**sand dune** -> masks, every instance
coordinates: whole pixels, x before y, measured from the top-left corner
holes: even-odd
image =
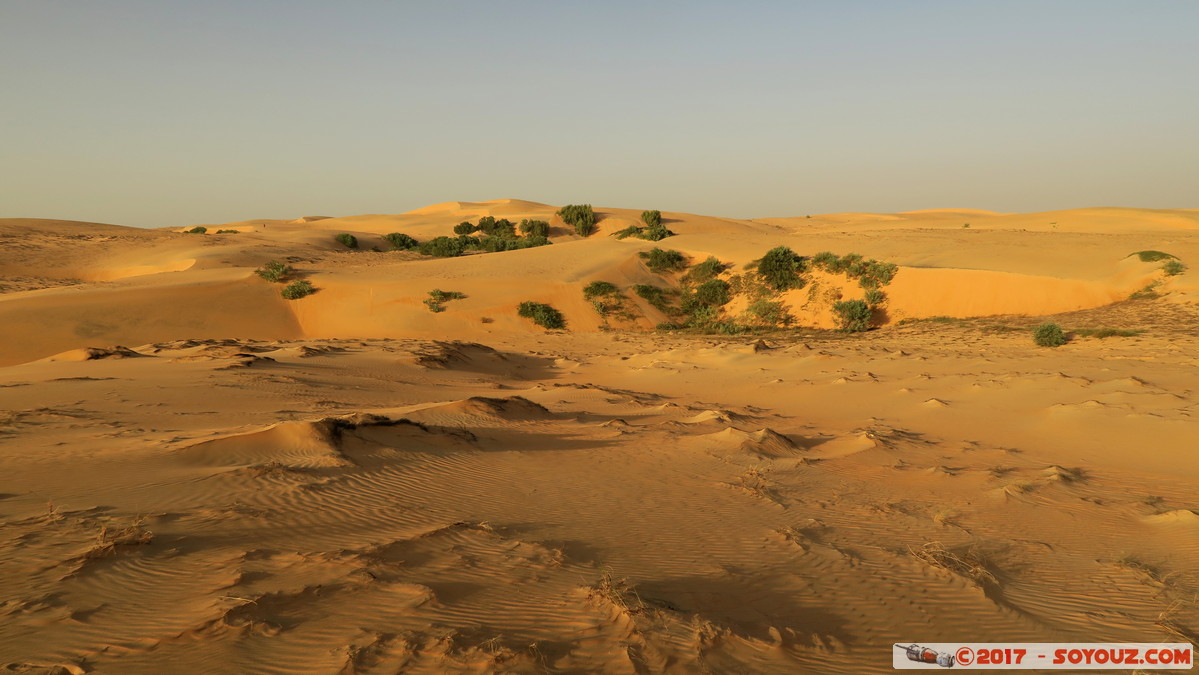
[[[0,667],[32,673],[536,673],[891,673],[891,645],[916,641],[1111,642],[1199,641],[1199,454],[1194,453],[1198,307],[1191,272],[1171,277],[1129,253],[1152,248],[1199,261],[1199,211],[1096,208],[1044,214],[1003,214],[957,209],[891,214],[840,214],[746,221],[665,212],[673,236],[657,244],[605,235],[637,220],[641,211],[600,208],[600,234],[580,239],[540,203],[499,200],[440,204],[403,214],[243,221],[197,234],[56,221],[0,220],[0,476]],[[677,285],[679,276],[650,271],[638,254],[656,245],[742,267],[780,243],[805,253],[853,251],[899,265],[877,331],[833,332],[830,297],[863,293],[853,280],[818,272],[807,287],[781,294],[800,324],[791,330],[730,336],[652,330],[670,316],[630,292],[632,284]],[[551,220],[553,246],[448,259],[368,250],[391,231],[427,239],[479,215]],[[252,270],[271,258],[288,262],[319,292],[291,302]],[[601,317],[581,291],[591,281],[610,281],[626,294],[629,317]],[[566,316],[567,331],[547,331],[516,315],[525,300],[551,303]],[[1058,349],[1035,347],[1028,329],[1044,319],[1062,324],[1074,337]],[[433,288],[466,294],[433,313],[423,301]],[[332,240],[341,231],[357,235],[366,250],[350,252]],[[1098,338],[1099,327],[1130,332]]]

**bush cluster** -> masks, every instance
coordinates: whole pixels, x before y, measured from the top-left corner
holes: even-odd
[[[1033,335],[1034,342],[1039,346],[1050,347],[1055,347],[1063,345],[1068,341],[1062,329],[1058,324],[1046,322],[1039,325],[1034,328]]]
[[[658,210],[647,210],[642,212],[641,217],[642,222],[649,227],[661,227],[661,212]]]
[[[866,301],[862,300],[848,300],[835,303],[833,309],[838,321],[839,327],[843,332],[859,332],[868,330],[871,315],[871,311]]]
[[[868,290],[887,285],[892,281],[898,270],[898,266],[892,263],[886,263],[873,259],[866,259],[857,253],[850,253],[840,257],[830,252],[825,251],[817,254],[811,258],[812,266],[836,274],[844,274],[850,278],[858,280],[860,286]]]
[[[299,299],[314,293],[316,289],[306,280],[296,280],[284,287],[281,292],[282,297],[289,300],[294,300]]]
[[[565,318],[558,310],[547,304],[530,301],[520,303],[518,310],[519,316],[530,319],[536,324],[547,329],[564,329],[566,325]]]
[[[1161,268],[1167,276],[1174,276],[1181,275],[1187,268],[1181,261],[1174,259],[1176,260],[1169,260],[1163,264]]]
[[[358,240],[354,235],[346,233],[342,233],[335,236],[334,239],[349,249],[358,249]]]
[[[430,310],[435,313],[445,312],[444,303],[453,300],[466,298],[467,296],[461,292],[451,291],[443,291],[438,288],[428,292],[429,297],[423,301]]]
[[[527,237],[533,237],[548,238],[550,226],[547,221],[539,220],[523,219],[519,225],[519,230],[521,234]]]
[[[668,272],[681,270],[686,267],[686,259],[684,255],[678,251],[674,250],[664,250],[656,247],[647,252],[644,251],[639,253],[639,257],[645,260],[648,268],[652,271],[659,274]]]
[[[699,284],[715,278],[733,266],[727,263],[723,263],[714,256],[710,256],[703,261],[691,267],[681,279],[684,284]]]
[[[185,231],[182,233],[195,234],[204,234],[207,232],[207,228],[203,226],[196,226]]]
[[[294,272],[293,268],[277,260],[271,260],[255,271],[258,276],[270,282],[283,282]]]
[[[417,248],[421,245],[415,238],[403,233],[389,233],[383,237],[397,250],[412,250]]]
[[[779,246],[770,250],[760,259],[751,263],[751,267],[765,284],[776,291],[783,291],[801,288],[806,284],[802,274],[806,268],[804,259],[787,246]]]
[[[577,205],[571,204],[563,207],[555,214],[575,230],[578,235],[585,237],[590,235],[595,231],[596,216],[590,204]]]
[[[444,236],[440,236],[419,244],[418,251],[424,255],[439,257],[456,257],[462,255],[465,249],[465,246],[461,238]]]

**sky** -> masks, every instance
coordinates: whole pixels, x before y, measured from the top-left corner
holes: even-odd
[[[891,212],[930,208],[970,208],[1022,212],[1096,206],[1199,209],[1199,3],[1192,0],[822,0],[605,0],[406,1],[210,0],[0,0],[0,217],[58,218],[154,227],[268,218],[402,212],[439,202],[517,198],[553,204],[579,203],[747,218],[854,211]]]

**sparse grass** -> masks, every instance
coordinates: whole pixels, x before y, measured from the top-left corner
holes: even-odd
[[[88,560],[106,557],[114,554],[121,548],[148,544],[152,542],[154,535],[144,527],[144,518],[139,517],[130,524],[124,527],[114,528],[106,523],[102,525],[96,540],[91,549],[84,553],[82,558]]]
[[[286,264],[276,260],[271,260],[255,271],[258,276],[270,282],[282,282],[295,272],[293,268]]]
[[[428,292],[429,297],[423,301],[430,310],[435,313],[445,312],[444,303],[452,300],[463,299],[467,297],[465,294],[455,291],[443,291],[438,288]]]
[[[1183,274],[1187,268],[1185,264],[1178,260],[1169,260],[1163,264],[1161,268],[1167,276],[1177,276]]]
[[[709,256],[707,259],[691,267],[681,279],[682,282],[692,284],[701,284],[717,277],[733,265],[727,263],[723,263],[714,256]]]
[[[292,282],[283,288],[281,292],[282,297],[288,300],[294,300],[302,298],[312,294],[316,290],[308,280],[298,280]]]
[[[946,316],[934,316],[923,318],[907,318],[900,321],[896,324],[898,326],[922,323],[962,323],[964,319]]]
[[[937,524],[943,526],[956,526],[956,519],[961,516],[957,510],[950,508],[939,510],[939,511],[933,515],[932,520]]]
[[[647,284],[638,284],[633,287],[634,291],[637,295],[645,300],[652,306],[662,312],[667,313],[672,313],[672,308],[668,305],[667,300],[668,294],[672,294],[673,290]]]
[[[1133,337],[1143,334],[1145,330],[1136,330],[1105,328],[1098,328],[1094,329],[1076,329],[1072,331],[1075,335],[1082,337],[1106,338],[1111,337]]]
[[[1060,326],[1056,323],[1046,322],[1035,327],[1033,331],[1033,338],[1035,343],[1040,346],[1047,347],[1057,347],[1066,344],[1068,340],[1065,335]]]
[[[1170,259],[1177,259],[1176,256],[1161,251],[1153,250],[1144,250],[1131,253],[1128,257],[1135,255],[1143,262],[1155,262]]]
[[[1157,291],[1160,286],[1160,282],[1154,282],[1147,285],[1141,289],[1132,293],[1128,298],[1132,300],[1145,299],[1155,299],[1161,297],[1161,294]]]
[[[640,252],[639,257],[646,261],[646,265],[651,271],[661,274],[681,270],[686,267],[686,258],[681,252],[674,250],[664,250],[656,247],[647,252]]]
[[[547,329],[566,329],[566,322],[564,317],[558,310],[547,304],[530,301],[520,303],[518,310],[519,316],[530,319],[536,324]]]
[[[748,324],[761,327],[783,327],[788,326],[794,321],[794,317],[787,311],[788,309],[783,302],[762,299],[749,304],[744,313],[743,320]]]
[[[981,587],[998,586],[999,580],[990,569],[991,565],[984,555],[972,546],[955,552],[940,542],[927,542],[919,548],[908,548],[909,552],[919,560],[931,566],[942,569],[969,580]]]

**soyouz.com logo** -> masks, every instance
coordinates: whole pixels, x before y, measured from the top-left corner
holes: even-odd
[[[898,669],[1004,669],[1008,670],[1027,669],[1125,669],[1147,667],[1157,670],[1190,670],[1193,666],[1193,645],[1186,643],[909,643],[893,645],[893,668]]]

